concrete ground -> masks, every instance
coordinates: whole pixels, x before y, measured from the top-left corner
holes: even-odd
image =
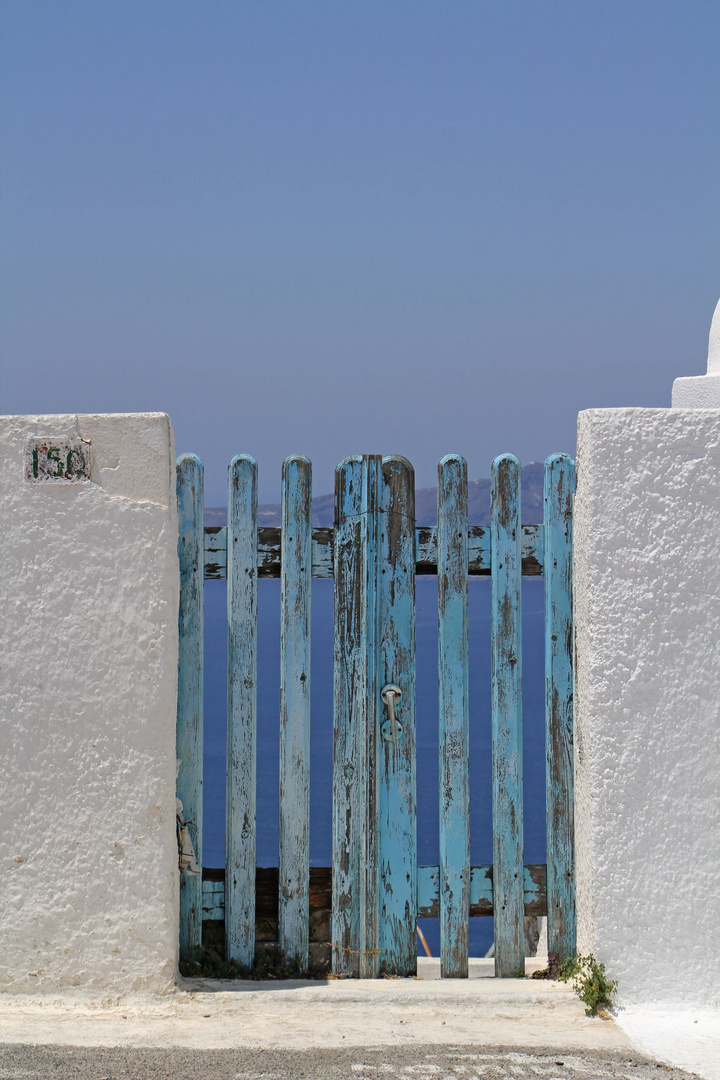
[[[570,986],[539,980],[497,980],[491,977],[492,961],[472,961],[469,980],[439,980],[438,961],[421,960],[418,979],[297,981],[275,982],[187,980],[168,999],[127,1002],[41,1002],[33,998],[0,1001],[0,1080],[123,1080],[171,1078],[175,1080],[300,1080],[306,1077],[430,1080],[523,1077],[573,1080],[666,1077],[676,1080],[689,1075],[637,1052],[628,1037],[612,1019],[588,1018]],[[528,971],[541,964],[528,961]]]

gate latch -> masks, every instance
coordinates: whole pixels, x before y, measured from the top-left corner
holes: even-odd
[[[177,798],[176,803],[177,807],[176,816],[179,868],[181,873],[191,876],[199,876],[202,872],[197,860],[188,825],[192,824],[184,820],[182,802]]]
[[[384,722],[381,728],[381,733],[384,738],[397,744],[397,734],[402,732],[402,726],[397,721],[395,715],[395,701],[400,698],[402,693],[401,689],[396,684],[388,684],[381,690],[381,698],[388,709],[389,719]]]

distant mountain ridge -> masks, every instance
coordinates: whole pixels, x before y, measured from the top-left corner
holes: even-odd
[[[524,525],[540,524],[543,520],[543,502],[544,468],[543,463],[531,462],[522,468],[521,501],[521,520]],[[468,487],[469,513],[469,525],[489,525],[491,479],[469,480]],[[437,487],[416,488],[416,523],[420,526],[437,524]],[[334,523],[334,494],[314,497],[312,504],[312,522],[314,527],[331,527]],[[261,504],[258,509],[258,524],[262,527],[281,527],[281,504]],[[226,524],[227,512],[225,507],[205,508],[205,526],[222,526]]]

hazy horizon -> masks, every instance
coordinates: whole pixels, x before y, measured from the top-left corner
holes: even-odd
[[[361,3],[159,0],[98,4],[90,0],[1,2],[0,14],[0,410],[8,413],[165,411],[173,418],[178,451],[195,451],[205,462],[208,505],[224,501],[227,461],[238,452],[258,458],[261,502],[279,499],[281,459],[294,452],[314,460],[316,492],[331,492],[334,465],[347,454],[401,452],[414,463],[419,487],[433,484],[437,460],[450,451],[466,456],[470,476],[485,477],[496,454],[510,451],[526,462],[575,448],[576,412],[588,407],[669,405],[673,378],[704,372],[710,318],[720,292],[717,125],[720,94],[720,6],[707,0],[589,4],[441,0]]]

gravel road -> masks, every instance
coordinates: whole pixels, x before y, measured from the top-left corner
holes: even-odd
[[[367,1050],[355,1048],[294,1051],[232,1049],[228,1050],[164,1049],[117,1047],[35,1046],[0,1044],[0,1080],[501,1080],[656,1080],[691,1080],[694,1074],[659,1064],[636,1054],[589,1051],[558,1052],[486,1047],[417,1045]]]

